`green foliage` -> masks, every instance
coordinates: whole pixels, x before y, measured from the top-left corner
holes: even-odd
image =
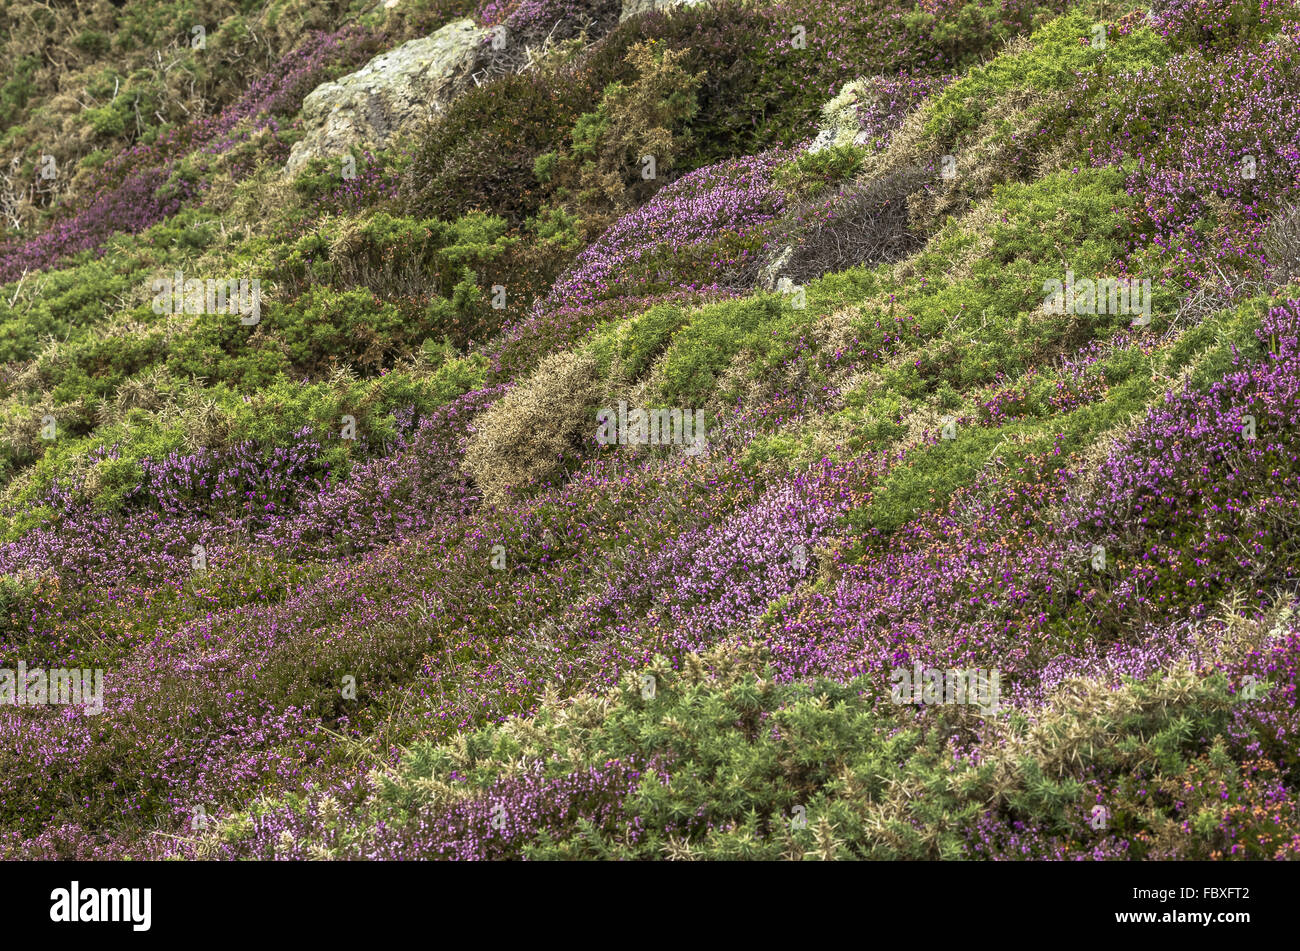
[[[304,203],[318,202],[338,188],[342,181],[340,175],[342,156],[330,159],[319,157],[311,158],[293,181],[293,189]],[[359,175],[363,169],[363,158],[354,147],[349,153],[357,164],[356,169]]]
[[[684,311],[679,307],[667,305],[656,305],[626,324],[626,329],[619,342],[618,354],[623,372],[628,380],[638,380],[649,370],[653,362],[662,353],[674,334],[688,319]]]
[[[507,74],[488,84],[465,91],[431,124],[413,159],[401,192],[409,214],[422,218],[454,219],[467,209],[488,208],[516,224],[537,213],[546,192],[538,188],[533,166],[540,156],[555,150],[583,107],[591,101],[592,93],[582,82],[558,83],[545,73]]]
[[[535,159],[533,168],[534,176],[543,184],[549,183],[554,176],[559,157],[558,152],[552,151],[540,155]]]
[[[35,56],[24,56],[11,64],[12,71],[0,88],[0,124],[8,125],[14,122],[14,117],[22,111],[35,90],[32,78],[40,64],[39,58]]]
[[[864,155],[861,149],[853,145],[834,145],[813,153],[803,152],[795,159],[776,169],[773,174],[773,183],[785,192],[789,200],[796,202],[810,198],[826,188],[849,180],[861,167]]]
[[[1104,50],[1090,43],[1097,21],[1078,9],[1051,21],[1009,52],[971,70],[936,96],[927,109],[925,128],[939,147],[953,146],[993,113],[1009,94],[1032,100],[1034,95],[1076,90],[1079,73],[1122,75],[1163,63],[1170,53],[1160,36],[1144,25],[1125,36],[1108,35]],[[1053,131],[1064,131],[1065,115],[1058,113],[1052,124]],[[1040,107],[1034,115],[1045,120],[1053,113]]]
[[[528,227],[534,232],[538,252],[550,255],[558,255],[563,259],[570,258],[583,248],[582,234],[578,217],[559,208],[547,206],[534,218],[528,220]]]
[[[527,257],[519,236],[506,234],[507,223],[499,217],[473,211],[451,222],[403,218],[380,212],[362,220],[348,220],[321,227],[298,239],[290,248],[278,250],[275,271],[281,284],[292,293],[307,291],[287,309],[280,333],[301,342],[303,332],[313,333],[326,350],[319,354],[293,347],[289,352],[291,362],[309,372],[318,372],[323,358],[332,357],[376,367],[430,335],[447,336],[459,345],[486,336],[499,325],[502,316],[478,290],[479,274],[491,277],[487,285],[501,285],[516,297],[528,295]],[[382,319],[345,314],[349,304],[323,315],[313,298],[322,283],[350,296],[367,290],[375,299],[362,307],[362,312],[383,311]],[[302,323],[330,319],[330,327],[305,329]],[[360,334],[349,347],[342,338],[355,330]]]
[[[624,60],[637,77],[629,83],[613,82],[606,86],[594,111],[580,115],[571,130],[568,149],[540,156],[533,167],[537,179],[557,184],[557,198],[582,221],[585,232],[592,238],[613,223],[618,215],[645,202],[664,180],[670,180],[691,144],[688,125],[699,109],[696,92],[705,74],[691,74],[682,67],[687,53],[674,51],[663,44],[650,41],[631,46]],[[646,177],[644,163],[647,157],[654,163],[653,175]]]
[[[686,655],[679,669],[662,656],[626,676],[604,696],[544,705],[529,720],[482,727],[445,744],[416,743],[342,824],[347,836],[311,843],[335,858],[363,852],[377,823],[393,829],[428,820],[463,798],[498,796],[521,767],[535,766],[552,779],[629,764],[643,775],[630,797],[606,800],[598,790],[582,811],[602,814],[602,821],[557,814],[529,836],[485,845],[494,857],[541,859],[953,859],[970,857],[984,846],[973,827],[986,814],[1045,831],[1061,850],[1091,848],[1098,841],[1088,810],[1102,788],[1112,813],[1111,835],[1130,840],[1135,856],[1158,856],[1176,834],[1183,847],[1205,858],[1221,843],[1213,821],[1198,821],[1190,832],[1182,820],[1209,808],[1224,816],[1219,792],[1231,789],[1228,811],[1251,793],[1250,773],[1221,738],[1201,755],[1199,739],[1224,735],[1233,703],[1223,675],[1203,679],[1184,669],[1126,683],[1118,690],[1092,685],[1047,707],[1036,722],[1005,714],[995,728],[1002,741],[977,759],[954,758],[945,737],[974,723],[979,712],[952,706],[923,711],[888,703],[888,680],[880,671],[842,684],[823,679],[777,683],[757,650],[724,645],[703,655]],[[229,844],[238,843],[252,831],[246,814],[233,816],[211,834]],[[655,679],[653,696],[641,690],[646,674]],[[1203,784],[1187,781],[1212,775],[1219,781]],[[638,835],[623,834],[636,816]]]
[[[734,358],[743,352],[763,360],[778,360],[783,331],[804,321],[783,296],[775,295],[757,295],[752,297],[709,304],[696,311],[684,328],[673,337],[656,374],[655,393],[661,405],[690,407],[703,405],[715,396],[725,400],[727,395],[717,393],[718,380]]]

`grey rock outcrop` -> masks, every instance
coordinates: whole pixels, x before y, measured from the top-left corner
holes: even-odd
[[[303,100],[302,115],[306,135],[294,145],[284,170],[289,178],[298,175],[312,158],[339,159],[353,147],[382,148],[400,129],[445,107],[458,90],[487,32],[467,18],[448,23],[430,36],[412,40],[369,61],[362,69],[316,88]]]

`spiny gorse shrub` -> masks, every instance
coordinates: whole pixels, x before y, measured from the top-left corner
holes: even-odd
[[[675,51],[651,40],[633,45],[625,61],[638,75],[631,83],[614,82],[607,86],[596,109],[579,117],[572,130],[568,148],[559,154],[551,153],[539,157],[534,170],[543,181],[554,175],[562,203],[581,217],[590,238],[605,230],[623,212],[643,204],[672,173],[692,145],[687,125],[698,111],[697,90],[705,73],[689,73],[682,65],[687,53]]]
[[[371,820],[364,831],[329,809],[265,803],[271,829],[288,821],[292,838],[279,842],[236,815],[213,833],[210,848],[268,858],[309,845],[323,848],[319,857],[347,858],[369,849],[411,857],[681,859],[926,859],[967,857],[989,844],[982,832],[993,815],[1031,831],[1024,838],[1041,857],[1087,854],[1122,836],[1159,855],[1181,829],[1179,849],[1187,857],[1206,857],[1220,844],[1217,819],[1252,794],[1251,774],[1226,736],[1235,702],[1222,673],[1206,677],[1180,666],[1115,688],[1085,679],[1063,683],[1034,721],[1017,712],[991,718],[962,705],[919,708],[889,703],[886,678],[876,673],[842,683],[819,679],[786,684],[775,681],[762,648],[725,642],[703,654],[686,654],[679,669],[661,655],[605,692],[561,701],[552,693],[535,715],[484,727],[439,744],[417,743],[398,768],[378,771],[359,806]],[[987,735],[976,756],[953,754],[983,721]],[[1099,793],[1105,796],[1110,825],[1100,831],[1090,822]],[[1190,784],[1205,777],[1216,780],[1202,791]],[[1187,814],[1198,816],[1190,832],[1181,822]],[[510,820],[492,826],[494,808]]]
[[[465,454],[464,468],[474,479],[487,502],[507,503],[516,490],[541,484],[560,473],[579,456],[582,447],[595,434],[594,404],[599,392],[598,362],[590,355],[562,352],[545,358],[531,378],[508,393],[475,421]]]

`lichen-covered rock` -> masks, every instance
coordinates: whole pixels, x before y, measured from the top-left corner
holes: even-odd
[[[756,286],[762,290],[770,292],[776,290],[781,279],[781,273],[790,260],[794,250],[793,246],[787,245],[778,252],[772,255],[759,270]]]
[[[382,148],[398,130],[446,106],[471,63],[487,32],[467,18],[449,23],[430,36],[414,40],[374,58],[356,72],[317,87],[304,100],[302,114],[306,136],[294,145],[284,171],[290,178],[300,173],[312,158],[341,158],[353,147]]]
[[[855,145],[873,151],[883,149],[908,114],[948,81],[942,77],[921,76],[875,77],[860,78],[846,83],[837,95],[822,107],[822,117],[818,133],[809,147],[811,154],[833,146]]]
[[[868,98],[873,90],[872,80],[858,79],[844,85],[839,93],[822,107],[822,121],[817,135],[809,147],[809,153],[815,153],[835,145],[860,144],[863,137],[859,109],[864,99]]]

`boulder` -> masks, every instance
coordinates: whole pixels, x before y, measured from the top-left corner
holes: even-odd
[[[284,170],[289,178],[298,175],[313,158],[340,159],[354,147],[381,148],[402,128],[445,107],[458,90],[487,32],[467,18],[450,22],[430,36],[412,40],[369,61],[362,69],[316,88],[303,100],[302,119],[306,135],[294,145]]]
[[[851,144],[861,144],[861,134],[860,107],[871,99],[874,89],[872,80],[858,79],[844,85],[838,95],[822,107],[822,120],[817,134],[807,151],[814,154],[832,146]]]
[[[778,289],[782,280],[789,280],[781,275],[788,264],[793,253],[793,246],[787,245],[777,253],[771,254],[759,270],[756,285],[759,289],[770,292]]]

